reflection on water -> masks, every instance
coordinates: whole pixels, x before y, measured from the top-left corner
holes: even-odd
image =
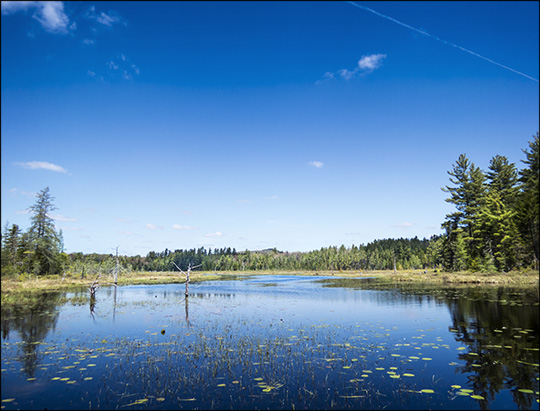
[[[93,302],[86,291],[78,293],[49,293],[25,299],[23,304],[2,305],[2,404],[6,409],[17,408],[179,408],[352,409],[356,408],[425,409],[536,409],[538,405],[538,333],[539,329],[538,290],[522,291],[494,287],[448,288],[385,285],[376,281],[286,276],[250,276],[236,280],[208,282],[192,286],[190,297],[185,299],[183,285],[135,286],[100,288]]]
[[[503,390],[509,390],[520,409],[532,409],[533,402],[538,403],[533,396],[526,394],[523,390],[538,392],[539,332],[538,289],[516,290],[505,288],[479,287],[439,288],[435,286],[403,285],[389,285],[374,281],[352,280],[322,281],[326,287],[341,287],[345,285],[357,289],[376,289],[389,291],[388,298],[394,302],[419,303],[435,300],[447,306],[451,316],[449,331],[453,333],[455,340],[463,344],[464,348],[457,357],[463,364],[456,367],[456,372],[467,375],[469,386],[486,399],[482,408],[486,410],[490,400]]]

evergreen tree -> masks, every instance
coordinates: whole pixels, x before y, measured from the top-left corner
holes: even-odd
[[[521,161],[528,166],[519,171],[520,190],[515,208],[517,225],[521,238],[521,242],[523,249],[523,257],[525,265],[532,265],[537,268],[540,257],[539,252],[539,227],[540,223],[539,212],[540,197],[539,188],[539,133],[537,132],[532,141],[529,141],[529,150],[523,150],[527,158]]]
[[[447,222],[442,225],[447,232],[445,251],[446,257],[446,264],[450,263],[452,270],[463,269],[461,259],[463,257],[461,247],[454,241],[463,241],[465,248],[465,256],[468,267],[474,270],[479,269],[482,256],[482,239],[475,236],[475,226],[479,211],[484,199],[486,191],[486,177],[483,171],[468,160],[465,154],[461,154],[449,173],[450,181],[456,186],[452,187],[446,186],[443,191],[450,193],[450,197],[444,200],[455,205],[457,212],[447,215]],[[453,233],[454,230],[459,230],[459,233]],[[459,260],[456,259],[459,254]]]
[[[506,205],[502,199],[499,191],[494,190],[489,192],[483,205],[480,210],[475,231],[475,236],[482,239],[484,248],[483,250],[482,270],[489,271],[495,267],[498,271],[508,271],[514,267],[516,262],[516,240],[518,236],[514,217],[515,211]]]
[[[57,274],[60,270],[60,256],[62,244],[62,240],[56,231],[50,212],[56,209],[53,203],[54,199],[49,192],[48,186],[36,195],[37,199],[36,203],[29,208],[29,211],[33,213],[31,220],[31,225],[28,231],[25,245],[29,260],[29,266],[32,272],[38,275],[51,274]]]
[[[509,163],[507,157],[498,155],[491,159],[488,173],[487,171],[488,191],[492,192],[494,191],[499,193],[501,199],[506,206],[512,207],[515,202],[518,190],[517,184],[518,182],[518,174],[514,163]]]
[[[10,275],[16,273],[16,267],[18,260],[18,254],[21,243],[21,231],[18,225],[14,224],[9,228],[8,222],[6,225],[2,237],[1,262],[2,274]]]

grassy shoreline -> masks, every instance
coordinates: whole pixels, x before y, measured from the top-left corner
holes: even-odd
[[[539,286],[539,274],[535,272],[485,273],[456,272],[456,273],[416,270],[399,271],[395,274],[392,270],[386,271],[274,271],[269,270],[252,272],[240,271],[198,272],[191,272],[190,282],[194,283],[205,281],[215,280],[223,276],[262,275],[288,275],[331,276],[349,278],[376,277],[388,283],[418,283],[448,286],[468,284],[475,285],[522,287],[530,288]],[[1,278],[1,292],[2,296],[15,293],[38,291],[70,291],[88,288],[97,276],[89,276],[83,279],[69,275],[64,279],[58,276],[54,276],[18,278]],[[129,285],[185,283],[185,277],[177,272],[139,272],[119,275],[118,286]],[[100,286],[112,286],[114,282],[112,275],[102,276],[99,282]]]

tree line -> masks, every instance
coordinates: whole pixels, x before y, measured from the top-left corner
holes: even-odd
[[[31,212],[30,227],[24,233],[18,225],[6,223],[2,233],[1,265],[2,275],[10,276],[25,273],[40,275],[63,273],[68,261],[68,255],[63,252],[64,247],[62,231],[57,231],[50,213],[56,209],[53,202],[55,198],[51,196],[48,186],[38,193],[36,202],[27,210]]]
[[[111,272],[118,264],[124,272],[139,271],[173,271],[199,265],[203,271],[309,270],[399,270],[432,268],[447,271],[463,271],[505,272],[517,269],[538,268],[539,254],[539,135],[537,131],[525,152],[524,167],[520,170],[504,156],[498,155],[492,158],[487,171],[481,170],[462,153],[448,172],[451,184],[442,188],[450,196],[445,200],[455,206],[455,211],[447,215],[442,225],[445,233],[426,239],[383,239],[360,245],[327,247],[307,252],[286,252],[270,249],[259,251],[239,251],[231,247],[213,249],[165,250],[161,252],[150,251],[146,256],[116,256],[104,254],[63,253],[62,231],[56,231],[50,212],[55,209],[48,187],[37,194],[37,202],[28,209],[32,214],[30,227],[25,233],[15,224],[5,226],[2,233],[2,276],[29,273],[37,275],[67,273],[83,276],[101,272]]]

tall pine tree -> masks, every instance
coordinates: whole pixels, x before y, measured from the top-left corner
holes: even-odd
[[[28,209],[33,214],[31,218],[31,225],[27,233],[26,240],[26,253],[29,260],[27,265],[35,275],[56,274],[61,270],[60,258],[60,254],[62,250],[62,239],[56,231],[50,212],[56,209],[53,203],[54,199],[49,192],[48,186],[36,195],[37,199],[36,203]]]
[[[523,260],[525,265],[531,265],[538,269],[538,263],[540,259],[539,246],[539,227],[540,223],[539,212],[540,197],[539,188],[539,133],[537,132],[532,141],[529,141],[529,150],[523,150],[527,158],[521,161],[527,166],[519,172],[520,189],[516,206],[516,217],[517,225],[521,238],[521,242],[523,249]]]

